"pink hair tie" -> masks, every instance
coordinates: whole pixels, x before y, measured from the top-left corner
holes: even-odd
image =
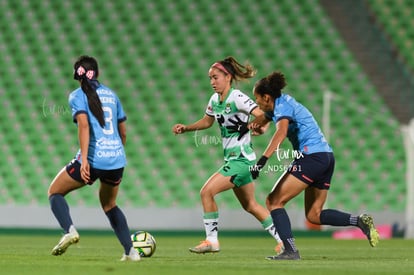
[[[231,75],[229,72],[221,63],[217,62],[215,63],[210,67],[212,67],[216,68],[222,71],[227,74],[230,74]]]

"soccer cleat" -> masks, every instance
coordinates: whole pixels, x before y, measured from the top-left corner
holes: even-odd
[[[279,255],[271,256],[266,257],[266,259],[271,260],[300,260],[300,258],[299,251],[294,251],[296,252],[290,251],[285,251]]]
[[[374,223],[372,216],[371,216],[367,214],[361,214],[358,218],[358,226],[363,232],[366,235],[371,246],[374,247],[378,244],[379,240],[379,234],[376,229]]]
[[[132,246],[131,248],[128,255],[124,254],[120,260],[121,261],[140,261],[141,259],[141,258],[137,250],[135,250]]]
[[[71,226],[68,233],[63,236],[62,237],[57,245],[53,248],[52,253],[52,255],[59,256],[57,255],[62,255],[66,251],[69,246],[75,243],[79,242],[79,240],[80,238],[78,233],[72,224]]]
[[[276,254],[279,255],[283,253],[285,249],[284,246],[283,242],[279,242],[276,246],[274,250],[275,250]]]
[[[200,253],[215,253],[220,251],[219,244],[218,242],[215,244],[207,240],[203,240],[205,241],[201,241],[199,245],[195,247],[189,249],[190,252],[202,254]]]

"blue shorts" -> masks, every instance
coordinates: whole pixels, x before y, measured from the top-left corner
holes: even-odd
[[[90,182],[85,183],[91,185],[99,178],[101,182],[115,186],[120,184],[122,179],[123,173],[124,168],[122,168],[111,170],[105,170],[97,169],[90,167]],[[80,170],[81,165],[80,162],[76,160],[72,160],[68,165],[67,163],[66,169],[67,173],[75,180],[83,183],[84,182],[81,177]]]
[[[287,171],[294,176],[310,186],[320,189],[325,189],[329,190],[332,176],[334,171],[335,161],[333,152],[322,152],[320,153],[314,153],[308,155],[304,154],[294,160],[290,165]]]

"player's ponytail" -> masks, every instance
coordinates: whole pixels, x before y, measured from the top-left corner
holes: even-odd
[[[80,81],[82,90],[86,94],[88,101],[88,105],[92,113],[97,119],[102,128],[105,126],[104,111],[103,113],[102,104],[96,91],[99,86],[99,83],[97,79],[99,73],[97,61],[93,57],[85,56],[80,56],[74,65],[74,79]]]
[[[281,96],[281,90],[287,85],[285,77],[283,73],[279,72],[276,71],[263,78],[256,82],[254,89],[255,93],[257,93],[263,96],[265,94],[269,94],[273,99],[277,98]]]
[[[248,63],[244,64],[244,65],[238,62],[234,57],[230,56],[223,60],[216,62],[211,66],[221,70],[222,71],[226,74],[230,74],[232,77],[232,81],[234,80],[239,81],[254,77],[256,73],[256,70]]]

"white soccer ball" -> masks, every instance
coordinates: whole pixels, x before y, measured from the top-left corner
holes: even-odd
[[[136,249],[142,258],[143,257],[151,257],[154,253],[156,249],[156,243],[155,239],[149,232],[143,231],[137,231],[131,235],[131,239],[133,244],[134,249]]]

